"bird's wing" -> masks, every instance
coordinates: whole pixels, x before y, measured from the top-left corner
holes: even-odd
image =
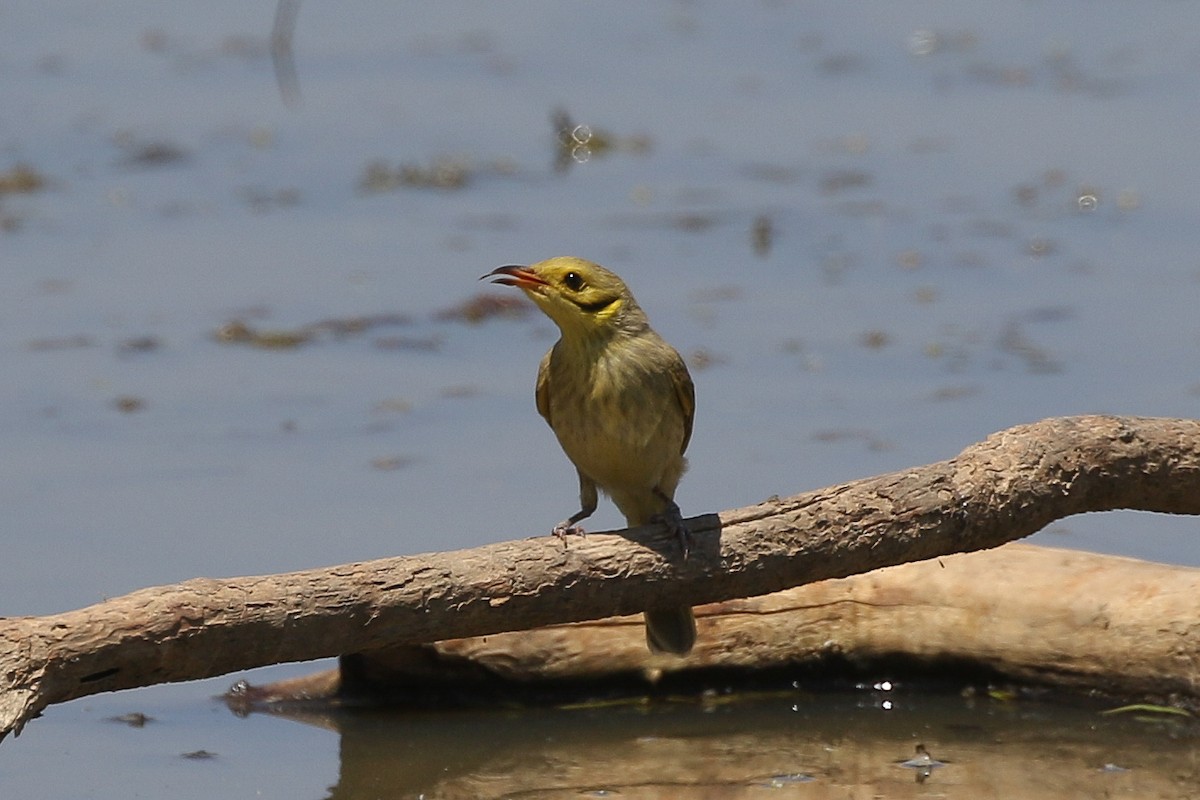
[[[552,427],[550,402],[549,367],[552,350],[547,352],[540,362],[537,376],[535,394],[536,407],[539,413]]]
[[[684,417],[684,434],[680,449],[681,454],[686,451],[692,434],[695,406],[695,394],[693,382],[684,362],[679,358],[671,369],[671,377],[676,397]]]

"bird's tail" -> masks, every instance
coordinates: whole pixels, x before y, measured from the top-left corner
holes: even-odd
[[[669,653],[682,656],[690,652],[696,640],[696,626],[691,607],[662,608],[648,610],[644,612],[647,645],[653,653]]]

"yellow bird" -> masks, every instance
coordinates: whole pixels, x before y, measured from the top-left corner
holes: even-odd
[[[573,257],[557,257],[528,266],[503,266],[484,276],[498,283],[519,288],[560,328],[561,337],[540,362],[536,387],[536,404],[578,472],[581,509],[553,529],[557,536],[580,531],[575,525],[596,511],[599,490],[610,496],[630,527],[656,522],[665,523],[679,538],[686,558],[691,540],[673,496],[687,465],[684,455],[692,432],[694,409],[694,386],[682,357],[650,327],[648,320],[624,282],[616,274],[592,262]],[[690,607],[668,606],[645,610],[647,644],[652,651],[684,655],[692,649],[697,631]]]

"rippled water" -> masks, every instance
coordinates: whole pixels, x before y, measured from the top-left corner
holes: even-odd
[[[494,266],[572,252],[605,263],[626,277],[659,330],[690,359],[699,398],[690,469],[677,497],[690,515],[948,457],[994,430],[1048,416],[1091,412],[1200,417],[1196,139],[1200,9],[1178,3],[1124,4],[876,4],[807,3],[590,5],[525,3],[302,5],[293,42],[300,103],[283,102],[267,47],[274,5],[24,4],[0,8],[0,178],[24,164],[45,181],[40,191],[0,193],[1,502],[7,523],[0,572],[0,614],[45,614],[187,577],[264,573],[481,543],[539,532],[574,508],[575,477],[532,407],[533,372],[554,331],[536,315],[471,324],[439,314],[488,289],[475,280]],[[0,782],[28,796],[204,796],[254,786],[265,796],[323,795],[338,755],[322,733],[268,718],[236,723],[206,701],[229,680],[84,700],[49,712],[0,750]],[[1038,537],[1045,542],[1200,565],[1195,520],[1115,513],[1065,520]],[[219,342],[218,330],[236,320],[267,336],[308,335],[294,347]],[[589,149],[560,152],[552,118],[564,109]],[[129,733],[102,718],[132,708],[170,721]],[[178,761],[178,752],[216,748],[221,759]],[[617,526],[615,511],[603,507],[594,527]]]

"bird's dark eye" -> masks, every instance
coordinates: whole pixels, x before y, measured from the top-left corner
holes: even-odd
[[[580,291],[584,286],[584,279],[577,273],[572,271],[567,273],[564,277],[563,282],[565,286],[573,291]]]

